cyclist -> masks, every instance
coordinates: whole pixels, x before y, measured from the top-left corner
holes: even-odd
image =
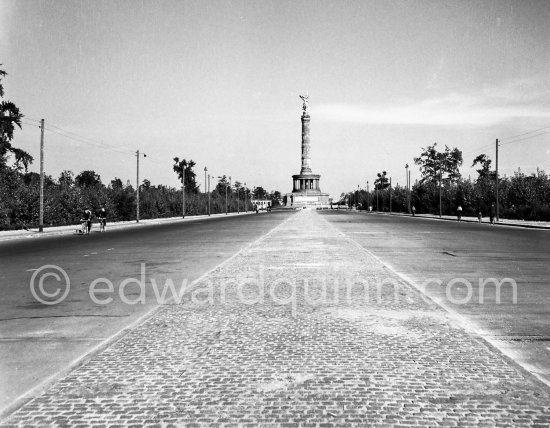
[[[84,212],[83,218],[81,220],[82,224],[82,228],[81,233],[83,233],[90,234],[92,223],[92,214],[91,210],[87,209]]]
[[[102,207],[99,212],[98,215],[99,224],[100,228],[100,232],[105,232],[106,225],[107,215],[105,207]]]

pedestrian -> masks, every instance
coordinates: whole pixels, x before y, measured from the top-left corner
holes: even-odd
[[[259,213],[258,204],[255,204],[254,206],[256,214],[258,214]]]
[[[462,208],[460,204],[457,209],[457,216],[459,223],[461,220],[462,212]]]
[[[88,234],[90,234],[92,225],[92,213],[90,209],[86,209],[84,213],[83,221],[84,221],[85,232]]]
[[[496,204],[492,203],[490,209],[490,224],[494,224],[495,222],[495,205]]]
[[[415,206],[412,206],[412,216],[414,217],[416,213],[416,209]]]
[[[482,212],[480,209],[478,212],[478,222],[481,223],[482,223]]]

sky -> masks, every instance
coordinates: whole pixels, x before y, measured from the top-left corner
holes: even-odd
[[[304,1],[144,0],[0,0],[0,65],[8,74],[4,80],[5,98],[15,102],[25,116],[23,130],[17,131],[13,145],[29,152],[35,159],[30,171],[39,171],[40,136],[39,119],[46,120],[44,171],[56,179],[62,170],[97,172],[106,185],[116,177],[136,183],[136,150],[148,156],[140,158],[140,179],[175,187],[180,186],[172,168],[174,156],[195,160],[199,184],[204,188],[204,167],[214,177],[226,175],[245,184],[288,193],[292,190],[292,175],[299,173],[301,164],[301,94],[308,93],[311,122],[311,162],[313,172],[321,175],[320,188],[334,196],[372,184],[378,172],[386,171],[394,183],[405,184],[405,163],[411,166],[412,181],[421,177],[413,158],[434,142],[464,151],[463,175],[477,177],[471,161],[482,152],[495,159],[495,140],[500,138],[499,173],[510,175],[519,168],[529,174],[538,167],[550,173],[550,2],[545,0],[409,1],[375,0]]]

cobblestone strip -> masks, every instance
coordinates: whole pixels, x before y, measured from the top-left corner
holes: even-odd
[[[143,426],[343,426],[550,426],[550,391],[455,324],[442,309],[424,299],[422,295],[327,224],[315,211],[303,211],[292,217],[266,237],[212,273],[181,304],[164,307],[156,315],[12,415],[2,426],[114,427]]]

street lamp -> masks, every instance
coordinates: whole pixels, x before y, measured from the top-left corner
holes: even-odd
[[[240,214],[240,185],[238,188],[236,183],[237,197],[237,202],[238,214]]]
[[[206,166],[204,167],[205,179],[205,188],[204,186],[205,191],[205,195],[206,197],[207,189],[207,171],[208,171]],[[204,205],[206,205],[205,208],[207,212],[208,208],[206,204]],[[206,201],[204,202],[206,203]]]
[[[147,155],[143,153],[139,154],[141,153],[138,149],[136,152],[137,163],[136,178],[136,222],[139,223],[140,217],[140,212],[139,208],[140,208],[139,196],[140,192],[139,175],[139,162],[140,156],[141,154],[144,158]]]
[[[410,210],[410,178],[409,167],[408,162],[405,166],[406,172],[406,178],[407,198],[407,210],[410,215],[411,208]]]
[[[375,182],[376,199],[376,209],[378,213],[379,210],[379,204],[378,187],[378,183]]]
[[[209,173],[208,176],[208,216],[212,215],[211,214],[211,210],[210,191],[210,179],[211,175]]]
[[[389,212],[391,215],[392,211],[392,180],[390,176],[389,185]]]
[[[183,162],[182,181],[182,218],[185,218],[185,179],[186,165],[187,167],[186,161],[184,164]]]
[[[369,184],[369,183],[368,179],[366,183],[367,184],[366,189],[367,187],[367,210],[371,211],[370,210],[371,200]]]
[[[442,154],[440,154],[439,159],[439,216],[441,219],[442,215]]]
[[[226,216],[228,213],[228,187],[227,182],[226,180],[225,190],[225,194],[226,210]]]
[[[243,187],[245,198],[245,213],[247,213],[247,198],[246,183],[244,183],[244,187]]]

